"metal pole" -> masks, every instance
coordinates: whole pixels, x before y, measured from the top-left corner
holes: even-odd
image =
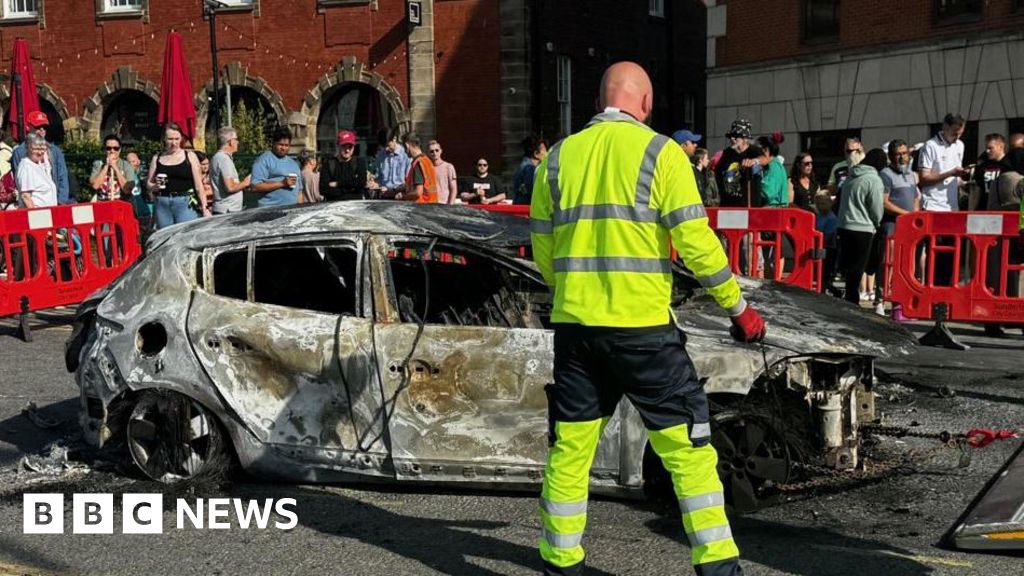
[[[220,98],[219,90],[220,84],[216,35],[216,8],[206,4],[209,17],[212,67],[213,100],[211,112],[209,116],[211,125],[214,132],[219,128]]]
[[[17,125],[20,140],[24,141],[26,134],[26,130],[24,114],[24,106],[22,90],[22,81],[20,73],[15,72],[13,77],[15,90],[14,98],[17,109]]]
[[[227,126],[233,126],[233,117],[231,95],[231,90],[230,83],[227,81],[224,82],[225,90],[225,100],[227,115]]]

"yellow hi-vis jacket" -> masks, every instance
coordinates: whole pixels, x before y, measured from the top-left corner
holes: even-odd
[[[710,227],[697,189],[690,162],[679,146],[623,112],[610,108],[594,117],[585,129],[557,143],[539,166],[535,177],[530,214],[533,257],[546,282],[554,288],[553,322],[608,327],[649,327],[669,324],[672,283],[669,238],[688,267],[723,309],[736,316],[747,307],[720,242]]]

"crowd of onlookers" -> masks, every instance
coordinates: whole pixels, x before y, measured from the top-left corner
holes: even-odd
[[[912,144],[895,138],[867,151],[859,138],[846,139],[842,160],[829,168],[827,181],[819,182],[814,167],[814,159],[808,151],[797,154],[787,170],[778,149],[785,136],[778,132],[754,139],[750,122],[738,118],[726,135],[731,145],[713,155],[699,146],[702,136],[682,129],[672,136],[692,160],[698,191],[707,206],[796,207],[815,212],[817,228],[825,235],[826,251],[823,273],[826,290],[852,302],[871,301],[879,314],[884,314],[880,280],[887,237],[893,235],[897,216],[920,210],[938,212],[956,210],[1019,211],[1024,187],[1024,134],[986,134],[985,151],[976,161],[965,165],[962,137],[966,121],[959,114],[947,114],[940,132],[924,143]],[[937,255],[933,266],[936,285],[950,285],[953,277],[953,256]],[[1018,286],[1015,278],[1008,283],[1007,296],[1018,297]],[[844,279],[845,293],[833,284],[838,270]],[[999,325],[986,325],[989,334],[1000,335]],[[903,320],[899,307],[894,307],[893,318]],[[997,266],[990,266],[989,276],[1000,274]],[[791,257],[783,242],[782,258]],[[993,265],[1001,255],[997,254],[988,259]],[[990,278],[988,283],[998,285],[998,278]]]
[[[357,134],[345,129],[337,133],[337,154],[321,159],[311,150],[303,150],[296,158],[291,155],[292,136],[288,128],[279,128],[270,135],[270,149],[256,157],[249,174],[242,179],[233,159],[239,148],[238,132],[232,127],[222,127],[217,134],[218,150],[209,157],[196,150],[178,125],[170,122],[163,129],[163,149],[148,160],[146,169],[137,151],[123,151],[121,139],[114,133],[103,138],[103,158],[94,162],[87,184],[93,201],[131,200],[141,221],[159,228],[203,217],[240,211],[246,207],[244,192],[256,197],[258,207],[348,200],[381,199],[452,204],[530,203],[534,170],[546,153],[546,141],[530,137],[523,141],[524,156],[509,187],[491,172],[488,158],[478,158],[470,177],[459,177],[455,166],[443,159],[443,148],[437,140],[423,141],[414,133],[400,140],[397,132],[379,134],[378,151],[369,157],[357,155]],[[0,209],[49,207],[76,202],[62,149],[45,139],[49,122],[44,112],[32,112],[26,119],[27,133],[22,143],[13,148],[0,142],[0,172],[4,176],[0,190]]]
[[[940,132],[924,143],[912,144],[895,138],[867,151],[859,138],[846,139],[842,160],[829,167],[827,181],[819,181],[811,153],[799,152],[787,167],[779,149],[785,138],[780,132],[754,138],[750,122],[737,118],[728,131],[729,146],[713,154],[699,145],[703,137],[686,129],[672,135],[691,160],[699,196],[707,206],[740,207],[796,207],[813,212],[825,239],[824,282],[826,291],[854,302],[869,301],[883,315],[880,275],[887,237],[894,233],[896,217],[913,211],[988,210],[1019,210],[1024,182],[1024,134],[987,134],[985,152],[973,163],[965,165],[962,135],[966,121],[958,114],[947,114]],[[94,162],[88,181],[92,201],[131,200],[141,220],[162,228],[180,222],[243,210],[246,190],[263,206],[370,199],[451,204],[530,203],[534,172],[547,153],[547,142],[531,137],[523,141],[523,157],[509,187],[491,173],[488,158],[477,158],[471,177],[459,177],[455,166],[445,160],[441,143],[411,134],[400,140],[396,131],[379,135],[376,155],[358,156],[356,134],[348,129],[337,132],[337,154],[321,160],[310,150],[291,157],[292,136],[287,128],[279,128],[270,136],[270,149],[256,157],[249,174],[241,179],[233,158],[240,146],[236,129],[226,126],[217,131],[218,150],[209,157],[193,148],[181,128],[172,122],[164,127],[163,149],[151,158],[145,171],[138,153],[122,151],[121,139],[111,134],[103,139],[103,158]],[[27,135],[14,149],[0,141],[0,209],[44,207],[75,202],[62,149],[45,139],[49,121],[43,112],[31,112],[26,119]],[[791,242],[783,237],[780,255],[766,254],[756,273],[773,273],[776,263],[793,258]],[[953,279],[953,258],[935,257],[935,283],[947,286]],[[837,273],[844,279],[845,292],[833,284]],[[1008,295],[1017,296],[1017,282],[1009,282]],[[741,267],[748,266],[749,252],[744,247]],[[898,306],[892,316],[902,319]]]

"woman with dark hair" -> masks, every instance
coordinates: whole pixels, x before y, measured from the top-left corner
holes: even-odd
[[[793,199],[793,206],[813,212],[812,202],[820,187],[816,181],[814,174],[814,163],[810,152],[802,152],[796,156],[791,168],[789,180],[790,194]]]
[[[862,162],[852,168],[847,179],[842,185],[840,196],[839,221],[840,256],[842,265],[845,270],[845,300],[858,305],[861,297],[858,288],[867,266],[873,239],[881,223],[883,212],[884,187],[879,172],[887,166],[887,158],[885,152],[878,147],[869,151]]]
[[[183,132],[178,124],[172,122],[165,124],[164,135],[165,149],[153,157],[147,181],[147,188],[156,196],[155,209],[156,225],[158,229],[197,218],[197,210],[192,208],[193,195],[198,196],[199,213],[205,216],[211,215],[205,197],[201,195],[203,187],[200,163],[194,151],[183,149]]]

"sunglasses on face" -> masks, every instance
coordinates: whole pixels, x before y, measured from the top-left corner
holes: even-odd
[[[121,147],[119,146],[106,146],[105,149],[107,151],[120,151]]]
[[[811,165],[813,165],[813,161],[803,161],[801,164],[806,166]]]

